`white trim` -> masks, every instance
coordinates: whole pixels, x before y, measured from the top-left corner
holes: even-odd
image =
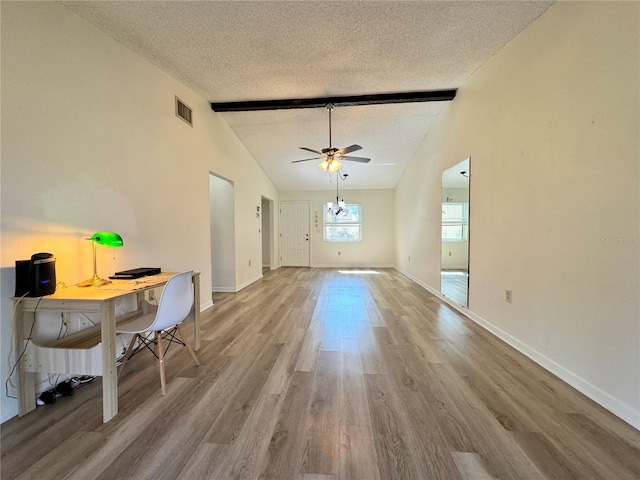
[[[236,293],[264,277],[261,274],[235,287],[212,287],[212,293]]]
[[[201,313],[210,308],[214,306],[214,304],[212,300],[210,300],[204,303],[201,302],[200,309],[200,311]]]
[[[550,358],[534,349],[491,323],[480,316],[463,307],[430,286],[424,283],[396,266],[395,269],[405,276],[424,288],[468,318],[536,363],[555,376],[580,392],[636,429],[640,430],[640,410],[626,404],[567,369]]]
[[[441,292],[437,290],[413,276],[407,272],[396,266],[392,268],[394,268],[403,275],[419,285],[444,302],[448,304],[458,311],[466,316],[469,311],[465,308],[450,298],[444,296]]]
[[[395,265],[391,264],[372,264],[366,263],[364,264],[315,264],[311,265],[311,268],[381,268],[379,269],[386,268],[395,268]]]
[[[236,293],[237,291],[238,290],[234,287],[212,287],[212,293]]]
[[[237,292],[245,288],[255,282],[263,278],[263,276],[261,272],[260,274],[253,278],[247,281],[242,284],[237,286],[235,291]]]

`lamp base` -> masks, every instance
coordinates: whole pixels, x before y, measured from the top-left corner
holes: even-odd
[[[97,277],[95,277],[84,281],[77,284],[78,287],[97,287],[111,283],[111,281],[107,279],[101,279]]]

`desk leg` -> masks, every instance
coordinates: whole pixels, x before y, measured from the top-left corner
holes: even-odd
[[[102,303],[102,312],[101,335],[103,354],[103,373],[102,377],[103,399],[103,422],[106,423],[118,413],[118,399],[117,378],[116,355],[116,339],[115,302],[111,300]]]
[[[193,276],[192,279],[194,290],[194,349],[195,351],[199,350],[201,345],[200,328],[200,289],[199,274]]]
[[[27,326],[24,320],[25,313],[20,302],[16,308],[15,319],[16,323],[14,342],[14,350],[17,362],[16,369],[19,416],[25,415],[36,408],[35,395],[35,374],[31,373],[25,371],[25,356],[18,359],[25,350],[26,346],[25,342],[31,329],[31,323]],[[36,318],[32,318],[33,323]]]

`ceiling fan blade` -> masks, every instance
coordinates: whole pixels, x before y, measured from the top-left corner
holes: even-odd
[[[313,157],[315,158],[310,158],[298,160],[293,161],[290,163],[296,163],[308,161],[313,160],[318,160],[324,158],[322,157]]]
[[[299,148],[310,152],[315,153],[319,155],[322,155],[322,152],[305,147],[299,147]]]
[[[366,163],[370,162],[371,159],[369,158],[358,157],[350,156],[343,156],[339,158],[341,159],[339,160],[356,161],[354,162]]]
[[[362,149],[362,147],[356,144],[353,144],[353,145],[343,148],[336,152],[342,155],[352,152]]]

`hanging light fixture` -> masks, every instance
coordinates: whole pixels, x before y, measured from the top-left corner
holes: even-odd
[[[345,203],[339,196],[339,189],[338,182],[341,177],[339,171],[336,175],[336,199],[335,203],[331,202],[327,202],[327,207],[329,212],[335,216],[336,216],[345,211]],[[342,177],[343,180],[349,175],[345,173]]]

